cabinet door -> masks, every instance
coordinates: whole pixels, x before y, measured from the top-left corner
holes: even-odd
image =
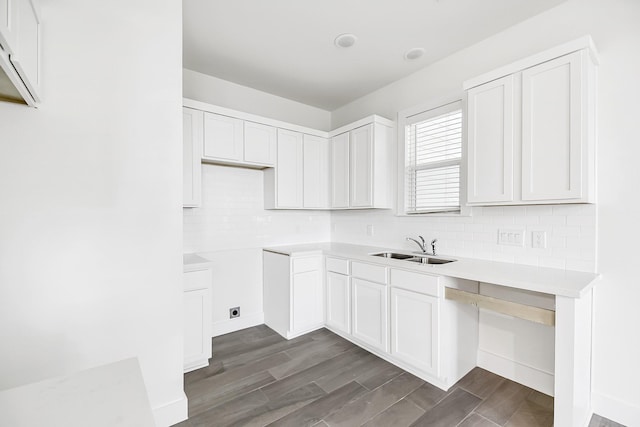
[[[329,144],[328,139],[304,134],[303,139],[303,208],[329,208]]]
[[[439,302],[438,298],[396,288],[391,288],[391,353],[397,358],[425,372],[437,377],[439,373]]]
[[[188,108],[183,108],[183,207],[197,207],[201,205],[201,165],[202,149],[203,127],[203,112]]]
[[[244,161],[247,162],[271,166],[275,165],[276,155],[276,149],[277,139],[276,128],[266,125],[245,121],[244,124]]]
[[[350,207],[371,207],[373,204],[373,125],[370,124],[351,131],[349,136],[350,152],[350,169],[349,173],[350,183]]]
[[[282,208],[301,208],[303,203],[303,175],[302,171],[303,163],[302,133],[278,129],[277,157],[276,174],[276,191],[277,207]]]
[[[10,0],[10,12],[12,17],[15,33],[15,47],[11,57],[11,61],[29,91],[36,102],[40,102],[40,23],[34,7],[31,0]]]
[[[323,311],[323,297],[322,274],[321,270],[319,269],[294,274],[292,282],[292,333],[295,334],[313,329],[322,325],[324,320]]]
[[[326,274],[326,321],[327,325],[347,334],[351,333],[350,322],[350,308],[351,304],[349,280],[349,276],[328,271]]]
[[[349,208],[349,133],[347,132],[331,138],[330,146],[331,156],[331,208]]]
[[[202,366],[206,366],[208,360],[211,356],[211,336],[207,333],[211,322],[211,297],[209,289],[198,289],[185,292],[183,297],[184,319],[183,325],[184,331],[184,370],[188,371]]]
[[[514,84],[513,77],[511,75],[468,90],[468,203],[475,203],[508,202],[514,199],[513,190],[514,164],[514,105],[513,98]]]
[[[352,278],[352,294],[353,306],[352,333],[355,338],[380,350],[388,352],[388,329],[387,290],[386,286],[360,279]]]
[[[11,8],[11,3],[16,0],[0,0],[0,45],[4,51],[10,54],[13,50],[15,41],[15,35],[14,26],[12,21]]]
[[[227,160],[228,161],[243,161],[243,121],[235,118],[204,112],[204,143],[203,158]]]
[[[522,112],[522,198],[529,201],[544,200],[577,199],[582,197],[581,167],[583,130],[582,125],[586,107],[583,107],[586,85],[581,73],[581,57],[587,52],[576,53],[537,65],[522,72],[523,99]]]

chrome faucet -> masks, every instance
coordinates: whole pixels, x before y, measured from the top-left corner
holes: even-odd
[[[409,237],[406,238],[407,241],[412,241],[416,243],[424,254],[428,254],[427,250],[426,249],[426,243],[425,239],[421,236],[417,236],[420,238],[420,241],[417,240]],[[436,255],[436,245],[437,239],[433,239],[430,243],[430,244],[432,248],[432,253],[428,255]]]

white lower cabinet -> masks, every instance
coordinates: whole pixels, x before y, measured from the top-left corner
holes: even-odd
[[[327,326],[347,334],[351,333],[351,301],[350,280],[349,276],[330,271],[327,271],[326,278],[326,322]]]
[[[353,322],[353,328],[352,333],[353,337],[375,348],[385,352],[388,352],[388,316],[387,289],[386,285],[381,284],[357,278],[352,278]]]
[[[429,374],[437,377],[439,373],[439,364],[440,300],[436,297],[393,287],[390,292],[391,338],[391,355]]]
[[[212,328],[211,296],[212,273],[210,268],[195,270],[189,270],[185,269],[183,279],[184,292],[183,297],[184,320],[183,325],[184,331],[183,354],[184,360],[183,365],[184,373],[207,366],[212,354]]]
[[[324,298],[321,275],[317,274],[323,263],[321,256],[295,257],[264,251],[264,301],[265,323],[286,338],[293,338],[314,329],[325,326],[345,338],[438,387],[447,390],[476,366],[478,342],[478,311],[475,306],[459,304],[445,298],[445,286],[476,293],[479,287],[477,282],[394,268],[381,263],[327,256],[325,261]],[[318,311],[324,299],[324,321]]]
[[[312,265],[310,270],[294,273],[291,281],[292,297],[292,315],[291,322],[292,326],[291,330],[293,334],[300,334],[313,329],[317,328],[323,324],[323,293],[321,263],[321,258],[316,257],[312,261]],[[294,264],[298,260],[293,260]]]
[[[263,251],[263,304],[265,324],[285,338],[290,339],[324,326],[324,305],[323,256],[319,255],[298,257],[267,251]]]

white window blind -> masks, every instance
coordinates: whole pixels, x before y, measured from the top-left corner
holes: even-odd
[[[413,214],[437,212],[460,212],[460,167],[462,151],[462,103],[458,101],[407,118],[407,124],[405,128],[405,209],[407,214]]]

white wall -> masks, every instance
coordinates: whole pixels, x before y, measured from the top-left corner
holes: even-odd
[[[330,236],[330,214],[325,211],[296,211],[264,210],[263,187],[263,172],[258,170],[203,164],[202,169],[203,203],[201,208],[184,208],[184,252],[197,252],[213,261],[213,334],[217,335],[262,322],[262,248],[266,246],[328,241]],[[241,317],[229,320],[229,308],[241,306]]]
[[[138,357],[150,399],[160,426],[171,424],[187,414],[182,390],[181,257],[181,2],[177,0],[118,0],[112,1],[63,0],[42,2],[42,56],[43,105],[38,109],[0,102],[0,330],[3,345],[0,354],[0,390],[132,357]]]
[[[597,413],[627,425],[640,425],[640,371],[637,366],[640,355],[640,343],[628,328],[640,324],[640,312],[635,305],[640,298],[640,291],[634,271],[634,246],[640,239],[636,213],[640,208],[640,199],[635,197],[640,176],[640,145],[636,141],[638,114],[637,101],[640,97],[640,25],[640,2],[633,0],[571,0],[451,56],[406,78],[379,90],[333,112],[332,122],[335,127],[374,112],[392,118],[399,111],[458,90],[464,80],[526,56],[586,34],[591,34],[600,52],[598,113],[599,117],[598,188],[599,196],[595,218],[597,225],[597,270],[603,277],[596,289],[594,316],[593,382],[594,408]],[[371,220],[385,225],[383,240],[387,242],[396,234],[399,242],[408,232],[438,235],[448,232],[456,232],[455,228],[466,227],[474,222],[438,220],[415,220],[415,228],[405,219],[394,219],[393,215],[377,214],[338,213],[331,216],[336,229],[331,239],[352,241],[353,233],[344,231],[350,226],[358,226],[359,240],[369,241],[362,230]],[[589,213],[584,220],[568,216],[550,221],[576,221],[581,234],[568,237],[586,238],[585,242],[591,241],[593,213]],[[562,250],[558,253],[568,269],[574,267],[568,262],[573,253]],[[579,256],[589,263],[594,257],[588,253]],[[511,224],[513,208],[504,208]],[[546,252],[553,257],[555,245]],[[563,223],[549,223],[552,228]],[[481,219],[487,212],[483,209]]]
[[[183,91],[184,97],[236,110],[283,121],[320,130],[328,131],[331,125],[331,113],[328,111],[254,89],[184,68],[183,73]]]

